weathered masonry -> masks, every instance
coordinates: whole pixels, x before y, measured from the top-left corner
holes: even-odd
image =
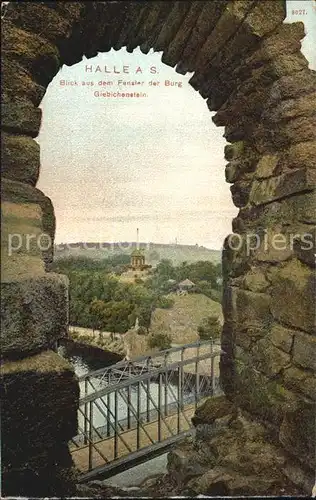
[[[313,300],[314,289],[313,280],[314,251],[311,244],[315,221],[314,197],[316,157],[316,79],[300,49],[304,31],[303,23],[284,24],[285,0],[216,0],[209,2],[202,1],[102,2],[10,2],[2,22],[2,272],[2,467],[4,495],[57,496],[74,493],[71,472],[72,463],[67,442],[77,432],[78,383],[71,369],[54,351],[55,340],[67,334],[67,280],[51,272],[52,248],[42,235],[53,240],[55,227],[54,211],[50,200],[36,188],[40,167],[40,151],[36,140],[41,121],[40,103],[50,82],[64,64],[71,65],[102,52],[125,47],[131,53],[138,45],[145,54],[152,48],[162,52],[162,61],[180,73],[194,72],[190,82],[211,111],[215,111],[214,124],[225,127],[227,165],[224,173],[239,213],[233,223],[233,237],[227,238],[223,254],[225,322],[222,337],[221,379],[225,393],[243,408],[273,427],[276,439],[307,474],[312,475],[315,466],[314,437],[316,345]],[[21,249],[9,255],[8,242],[14,233]]]

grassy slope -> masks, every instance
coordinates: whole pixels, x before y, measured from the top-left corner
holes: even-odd
[[[181,296],[174,294],[171,295],[175,302],[171,309],[156,309],[153,314],[151,326],[151,332],[165,332],[171,334],[173,343],[187,343],[198,339],[197,329],[203,318],[212,315],[218,315],[222,324],[222,309],[220,304],[202,294],[190,294]]]

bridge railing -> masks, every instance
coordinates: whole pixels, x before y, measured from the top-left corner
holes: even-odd
[[[125,360],[103,369],[94,371],[80,377],[81,393],[78,418],[79,424],[79,434],[72,440],[71,451],[75,462],[86,478],[106,473],[110,475],[116,467],[121,466],[146,453],[147,455],[164,447],[190,432],[192,427],[191,418],[198,403],[203,397],[212,395],[219,390],[218,368],[214,361],[221,353],[220,347],[211,341],[188,344],[131,360]]]
[[[146,373],[162,366],[170,365],[172,361],[185,359],[189,356],[193,358],[199,358],[201,352],[207,350],[211,355],[218,353],[220,346],[211,339],[209,340],[189,343],[174,347],[161,351],[156,352],[149,355],[145,355],[131,359],[125,359],[114,364],[79,376],[79,382],[83,382],[89,379],[98,379],[99,385],[106,380],[108,385],[113,383],[116,384],[126,377],[130,377],[139,374]],[[204,359],[200,358],[201,362]]]

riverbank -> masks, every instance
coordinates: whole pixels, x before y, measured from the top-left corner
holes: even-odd
[[[126,347],[124,341],[123,335],[117,334],[113,334],[110,332],[102,332],[98,330],[94,330],[86,328],[75,326],[69,326],[69,338],[74,341],[83,345],[96,347],[104,351],[116,354],[124,358],[127,353]]]

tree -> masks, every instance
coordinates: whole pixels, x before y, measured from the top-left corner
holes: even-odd
[[[203,318],[203,319],[198,327],[198,333],[201,340],[217,339],[220,337],[222,328],[218,317],[214,315]]]
[[[105,319],[104,314],[106,305],[104,301],[98,300],[96,298],[90,303],[89,310],[90,316],[93,332],[96,328],[97,329],[101,331],[104,329],[105,323]]]
[[[165,279],[174,279],[175,277],[175,269],[172,264],[171,260],[167,259],[162,259],[156,268],[156,273]]]
[[[117,333],[125,333],[129,329],[130,325],[129,317],[132,309],[131,304],[126,301],[114,302],[116,301],[111,301],[107,303],[106,302],[103,314],[105,324],[107,329],[114,334]]]
[[[167,349],[171,347],[171,342],[172,340],[170,336],[166,333],[160,332],[162,333],[150,334],[148,337],[147,341],[149,348],[153,349],[155,348],[159,348],[157,349],[162,350]]]
[[[159,261],[160,257],[159,253],[155,250],[154,250],[149,253],[149,260],[152,261]]]

